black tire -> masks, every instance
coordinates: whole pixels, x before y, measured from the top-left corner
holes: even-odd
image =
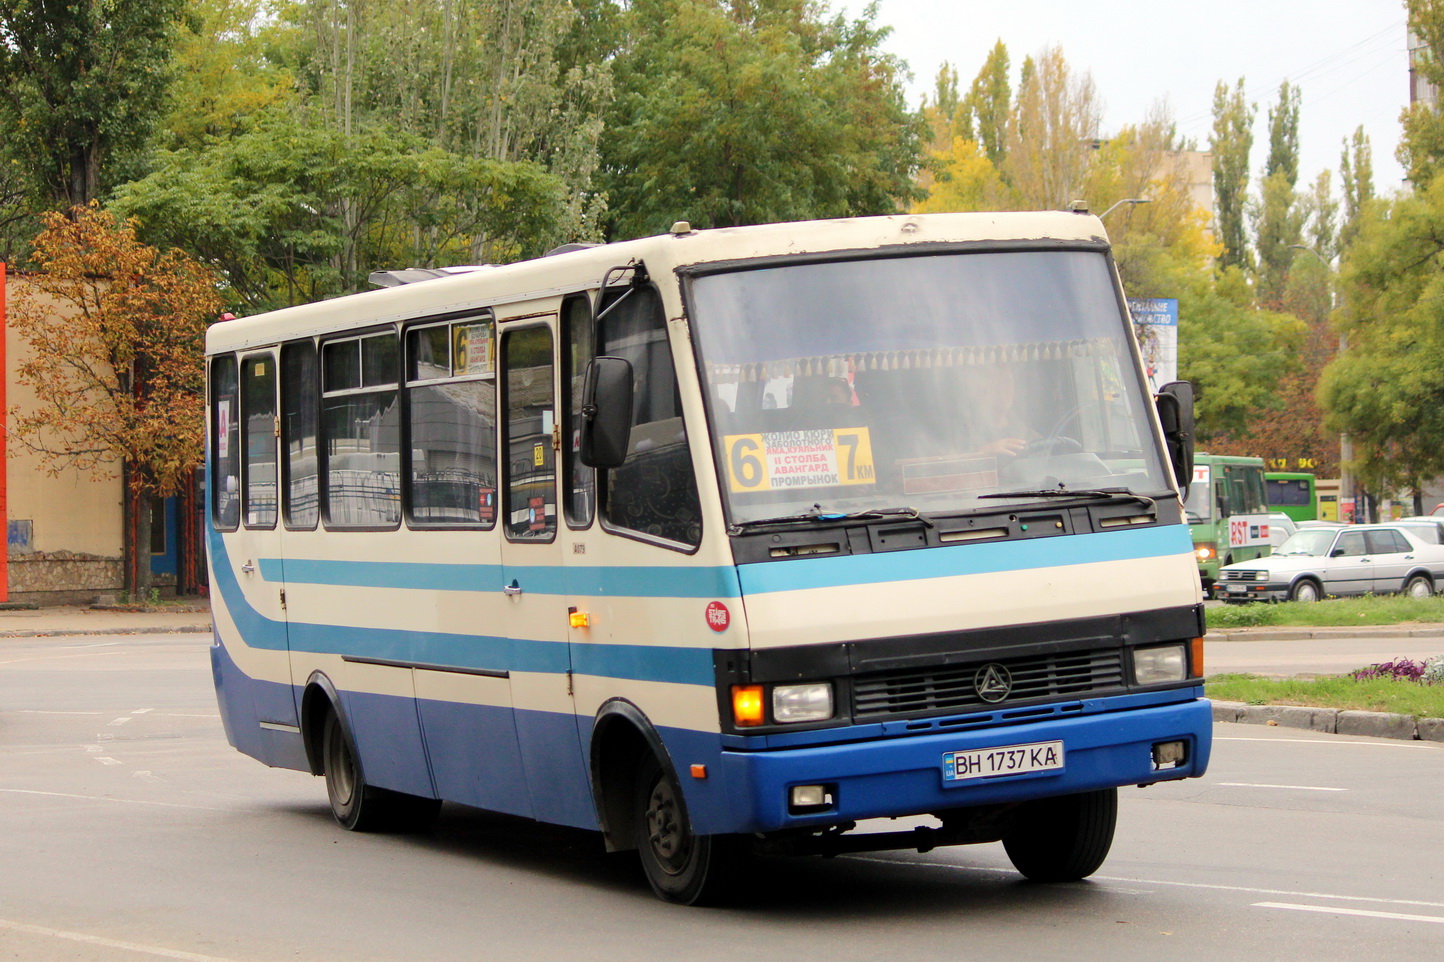
[[[1028,879],[1039,882],[1060,882],[1080,880],[1092,874],[1102,865],[1110,850],[1116,824],[1117,806],[1117,789],[1095,791],[1034,801],[1024,804],[1013,827],[1003,839],[1004,848],[1016,869]]]
[[[1403,588],[1403,594],[1410,597],[1423,598],[1431,597],[1434,592],[1433,585],[1430,579],[1424,575],[1414,575],[1407,580]]]
[[[333,815],[340,825],[350,831],[367,832],[407,832],[424,831],[430,827],[439,813],[442,801],[375,788],[367,785],[357,761],[354,748],[335,711],[329,711],[323,729],[322,754],[328,797]]]
[[[1304,578],[1292,585],[1288,595],[1289,600],[1305,603],[1313,603],[1322,599],[1322,587],[1315,581],[1309,578]]]
[[[714,904],[729,895],[737,856],[737,840],[726,836],[700,836],[692,833],[681,791],[675,780],[650,754],[639,768],[633,808],[633,825],[642,868],[655,894],[665,902],[689,905]]]

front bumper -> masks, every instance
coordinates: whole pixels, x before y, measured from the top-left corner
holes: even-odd
[[[720,762],[734,805],[693,813],[699,832],[769,832],[871,818],[932,814],[947,810],[1198,776],[1206,771],[1211,749],[1212,711],[1200,688],[1188,690],[1198,697],[1185,702],[1100,712],[983,729],[754,752],[723,749]],[[980,750],[1058,740],[1064,743],[1063,769],[945,783],[942,767],[943,753]],[[792,785],[828,785],[833,803],[825,810],[796,814],[788,811],[788,796]],[[1153,764],[1152,747],[1156,742],[1184,740],[1188,756],[1176,767],[1160,770]]]

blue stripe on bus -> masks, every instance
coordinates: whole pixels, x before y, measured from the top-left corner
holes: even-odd
[[[711,649],[628,645],[582,645],[491,636],[277,621],[259,613],[246,599],[228,559],[223,539],[214,529],[208,529],[216,587],[245,643],[252,648],[283,650],[290,650],[410,662],[449,667],[551,673],[575,672],[616,678],[713,686],[715,681]]]
[[[260,560],[260,572],[266,581],[278,583],[452,591],[498,592],[514,578],[529,594],[667,598],[736,598],[740,594],[734,567],[609,566],[536,566],[347,561],[280,558]]]
[[[1022,571],[1079,564],[1131,560],[1192,554],[1193,545],[1185,525],[1169,525],[1078,535],[981,544],[958,545],[928,550],[891,552],[852,556],[809,558],[805,563],[789,562],[738,566],[742,595],[941,578],[966,575]]]

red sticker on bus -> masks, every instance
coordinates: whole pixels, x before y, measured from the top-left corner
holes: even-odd
[[[709,603],[706,609],[706,619],[708,627],[717,632],[725,631],[730,626],[730,612],[722,602],[714,601]]]

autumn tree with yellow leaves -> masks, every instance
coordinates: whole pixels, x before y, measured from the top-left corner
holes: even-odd
[[[217,279],[208,268],[179,250],[161,251],[138,241],[134,222],[120,220],[93,204],[43,215],[44,228],[34,241],[33,272],[11,302],[9,323],[29,346],[30,358],[16,368],[18,380],[35,391],[35,408],[10,410],[10,441],[38,455],[52,475],[68,468],[121,471],[129,497],[125,541],[126,589],[136,596],[149,587],[148,550],[141,550],[141,532],[148,538],[150,499],[177,494],[190,484],[203,455],[204,395],[203,351],[205,330],[223,308]]]

